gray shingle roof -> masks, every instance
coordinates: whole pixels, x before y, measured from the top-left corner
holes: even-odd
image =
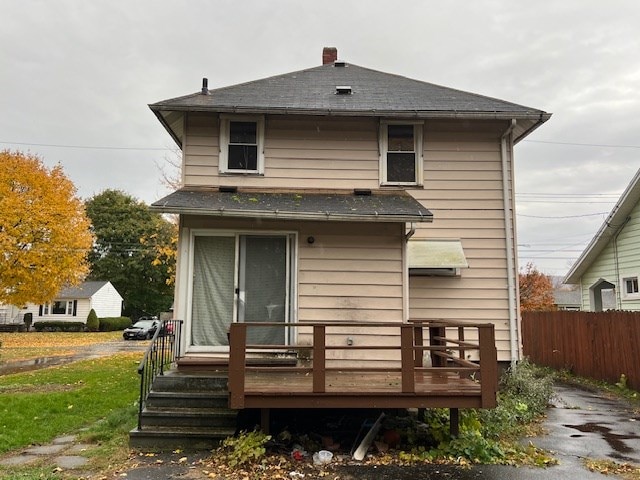
[[[432,222],[432,213],[404,191],[382,192],[373,191],[370,195],[356,195],[350,191],[318,191],[314,192],[298,191],[279,192],[251,191],[225,192],[214,189],[181,189],[151,204],[153,210],[169,213],[180,213],[236,217],[245,217],[296,220],[361,221],[400,222]]]
[[[316,67],[227,87],[210,90],[209,94],[197,93],[155,103],[149,106],[153,111],[172,110],[194,110],[232,112],[330,113],[340,115],[412,115],[424,117],[436,117],[441,113],[497,118],[548,118],[548,114],[540,110],[489,97],[462,91],[350,64],[341,67],[328,64]],[[336,86],[351,86],[353,94],[336,94]]]
[[[91,297],[108,283],[107,281],[86,281],[77,286],[63,288],[57,296],[56,298],[63,299],[74,299],[89,298]]]

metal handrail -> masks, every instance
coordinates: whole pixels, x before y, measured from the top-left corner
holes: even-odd
[[[163,320],[158,328],[155,332],[150,344],[145,353],[138,367],[137,371],[141,378],[140,387],[139,407],[138,418],[138,429],[141,430],[141,419],[148,395],[151,389],[153,382],[158,375],[164,375],[165,368],[173,364],[181,355],[180,350],[183,320]]]

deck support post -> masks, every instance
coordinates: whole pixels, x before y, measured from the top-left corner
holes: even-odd
[[[230,333],[229,337],[230,341],[229,368],[229,380],[228,380],[230,395],[230,404],[231,408],[238,409],[244,408],[245,380],[246,348],[247,326],[245,323],[235,323],[230,326]]]
[[[450,434],[452,438],[459,436],[459,408],[450,408]]]
[[[416,347],[422,347],[424,346],[423,325],[419,324],[414,326],[414,343]],[[415,349],[414,358],[414,365],[417,367],[424,367],[424,350],[421,348]]]
[[[313,358],[312,362],[313,372],[313,393],[325,393],[326,389],[326,339],[325,341],[326,327],[323,325],[313,325]]]
[[[412,325],[401,325],[401,366],[402,388],[402,393],[415,393],[415,377],[414,373],[415,365],[413,327]]]
[[[268,408],[261,408],[260,411],[260,418],[261,430],[265,435],[269,435],[270,431],[270,409]]]
[[[429,343],[431,347],[439,347],[439,348],[431,350],[431,361],[433,367],[445,367],[447,362],[445,357],[441,355],[446,351],[446,343],[444,339],[446,335],[446,329],[442,326],[438,326],[436,327],[429,327]]]
[[[494,408],[497,404],[498,376],[497,357],[497,352],[495,344],[494,324],[483,325],[478,327],[480,358],[480,368],[481,398],[482,408]]]

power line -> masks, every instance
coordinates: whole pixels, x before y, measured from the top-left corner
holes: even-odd
[[[640,149],[640,145],[633,145],[611,144],[594,144],[588,143],[566,142],[551,141],[535,140],[523,140],[524,142],[544,144],[560,145],[573,146],[588,147],[607,148],[625,148]]]
[[[597,212],[599,213],[585,214],[579,215],[557,216],[541,216],[521,214],[517,213],[516,215],[519,217],[533,218],[544,219],[561,219],[578,218],[595,216],[599,216],[608,214],[610,212]]]
[[[110,150],[124,150],[147,151],[172,151],[172,148],[136,147],[104,146],[81,145],[61,144],[31,143],[27,142],[4,141],[0,141],[1,144],[28,146],[36,146],[60,148],[87,149]],[[549,141],[541,140],[533,140],[525,139],[524,142],[555,145],[576,146],[583,147],[606,148],[623,148],[640,149],[640,145],[608,144],[599,144],[572,142]]]
[[[590,201],[573,201],[552,199],[546,200],[537,200],[517,199],[517,203],[540,203],[547,204],[551,203],[562,204],[615,204],[616,202],[615,200],[603,201],[592,200]]]
[[[102,146],[78,145],[52,144],[34,143],[0,141],[0,144],[11,145],[31,146],[48,147],[60,148],[83,149],[106,150],[114,150],[137,151],[171,151],[170,148],[135,147]]]
[[[516,197],[523,197],[521,196],[537,198],[562,197],[601,197],[618,198],[621,194],[613,193],[550,193],[536,192],[538,193],[530,192],[516,192]]]

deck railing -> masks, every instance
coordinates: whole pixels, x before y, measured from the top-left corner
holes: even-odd
[[[412,394],[416,392],[416,374],[423,373],[456,375],[461,379],[473,379],[480,382],[481,405],[485,408],[494,407],[496,402],[497,382],[497,359],[493,324],[482,324],[414,319],[407,323],[340,322],[306,323],[235,323],[230,326],[229,388],[230,392],[230,404],[235,408],[243,408],[247,373],[259,371],[301,373],[312,376],[312,393],[322,395],[327,393],[327,373],[338,372],[362,373],[371,372],[399,372],[401,380],[398,390],[400,394]],[[311,331],[311,344],[281,345],[247,344],[247,334],[249,330],[276,327]],[[366,360],[354,367],[342,364],[329,365],[328,352],[339,351],[395,351],[400,363],[398,367],[366,365]],[[297,353],[306,352],[304,358],[311,357],[310,365],[299,364],[295,366],[256,366],[247,364],[248,352],[264,352],[268,351]],[[337,330],[351,329],[366,329],[370,335],[380,331],[375,344],[336,344],[327,340]],[[425,352],[429,353],[430,362],[425,365],[424,356]],[[396,335],[387,334],[395,329]]]
[[[138,373],[140,376],[140,390],[138,424],[138,429],[141,429],[141,416],[146,403],[146,400],[154,380],[159,375],[163,375],[165,370],[173,364],[181,355],[180,350],[183,320],[163,320],[158,328],[155,332],[150,344],[145,353],[138,367]]]

